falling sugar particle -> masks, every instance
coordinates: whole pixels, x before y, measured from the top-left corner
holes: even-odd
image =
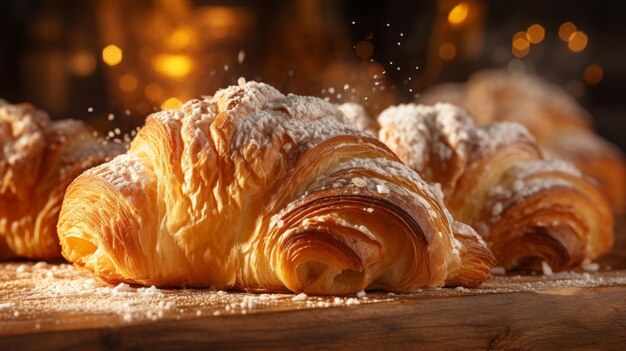
[[[344,90],[348,90],[349,88],[349,84],[345,84],[343,87]]]
[[[131,113],[130,110],[126,109],[128,110],[125,110],[125,113],[128,117]]]
[[[402,44],[399,42],[397,42],[397,45],[400,46]]]
[[[353,26],[355,23],[356,25],[356,21],[352,21]]]
[[[419,68],[419,66],[416,66],[415,69],[418,70]]]
[[[245,84],[246,83],[246,79],[243,77],[239,77],[237,83],[238,81],[238,85],[240,85],[240,86]]]
[[[388,27],[390,27],[390,24],[388,23],[385,25]]]
[[[397,70],[400,71],[402,69],[399,67],[397,67]]]
[[[109,121],[113,121],[115,118],[114,114],[110,113],[107,118]]]
[[[228,65],[224,65],[224,71],[228,71],[229,70],[229,66]]]
[[[245,59],[245,52],[244,50],[240,50],[238,54],[238,58],[237,59],[239,64],[243,63],[243,62]]]
[[[334,87],[330,87],[328,90],[328,91],[330,94],[334,94],[335,92],[335,91]]]
[[[293,70],[289,70],[288,72],[288,76],[291,77],[295,76],[294,75],[294,71]]]
[[[89,112],[93,112],[94,111],[93,107],[90,107],[86,110]]]
[[[400,36],[403,37],[404,36],[403,33],[400,33]]]

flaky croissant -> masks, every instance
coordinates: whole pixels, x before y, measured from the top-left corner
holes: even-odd
[[[437,104],[432,106],[410,104],[387,108],[378,118],[381,128],[379,136],[404,162],[419,173],[427,182],[441,184],[445,197],[445,203],[456,218],[474,227],[484,238],[500,264],[508,269],[515,268],[540,269],[545,261],[555,271],[576,267],[585,260],[591,260],[608,251],[613,244],[613,218],[607,200],[575,167],[563,161],[545,159],[530,133],[520,124],[505,122],[477,126],[465,111],[450,104]]]
[[[511,73],[500,70],[485,70],[474,73],[465,84],[445,83],[430,89],[420,97],[419,102],[425,104],[433,104],[437,102],[448,102],[466,107],[480,125],[497,121],[517,122],[527,127],[539,144],[550,154],[573,163],[586,175],[592,177],[609,200],[615,212],[622,212],[626,207],[626,164],[623,153],[616,147],[595,134],[592,128],[592,118],[580,105],[561,88],[533,75],[526,73]]]
[[[489,278],[494,259],[484,243],[472,229],[453,220],[434,191],[413,171],[399,162],[396,156],[379,141],[353,128],[333,105],[317,98],[282,94],[267,84],[248,82],[219,91],[209,100],[190,100],[178,111],[163,111],[151,115],[132,143],[129,152],[80,175],[67,190],[58,226],[64,256],[77,265],[84,266],[111,282],[121,281],[147,285],[231,288],[256,291],[289,291],[322,294],[340,294],[356,292],[366,288],[378,288],[393,291],[410,291],[422,286],[461,285],[475,286]]]
[[[67,187],[73,179],[85,170],[108,160],[123,151],[123,147],[114,144],[106,145],[94,135],[94,131],[81,122],[73,120],[51,122],[47,114],[27,104],[13,105],[0,103],[0,259],[19,257],[35,259],[52,259],[62,256],[56,231],[56,226],[63,196]]]

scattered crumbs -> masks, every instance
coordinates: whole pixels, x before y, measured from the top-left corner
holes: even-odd
[[[123,321],[129,323],[127,322],[131,322],[133,318],[132,315],[133,314],[129,312],[125,312],[123,315]]]
[[[218,310],[212,312],[213,316],[218,316],[222,313]]]
[[[240,50],[238,53],[237,58],[238,63],[241,64],[245,59],[246,54],[244,50]]]
[[[1,303],[0,306],[0,310],[4,310],[9,309],[15,306],[13,302],[7,302],[5,303]]]
[[[19,273],[24,273],[26,270],[27,266],[23,264],[21,264],[16,268],[16,272]]]
[[[596,272],[598,271],[600,267],[598,263],[590,262],[584,262],[582,266],[583,270],[587,271],[588,272]]]
[[[113,294],[117,294],[124,293],[132,291],[132,289],[128,284],[124,283],[119,283],[118,285],[111,289],[111,293]]]
[[[292,298],[292,301],[306,301],[308,297],[308,295],[304,293],[300,293]]]
[[[343,303],[343,299],[339,297],[334,297],[333,302],[335,305],[339,305]]]
[[[553,275],[553,272],[550,266],[547,262],[543,261],[542,261],[541,265],[542,267],[542,271],[545,276],[549,276]]]
[[[382,185],[377,185],[376,188],[377,188],[377,192],[381,194],[388,194],[390,192],[388,188],[386,186]]]
[[[506,275],[506,271],[504,267],[500,266],[496,266],[491,269],[491,273],[494,275]]]
[[[153,285],[149,287],[145,287],[139,288],[137,289],[137,293],[147,295],[157,295],[162,294],[160,290]]]
[[[463,286],[459,286],[455,288],[456,291],[463,292],[469,292],[470,290],[466,288],[463,287]]]
[[[346,305],[359,305],[361,302],[356,298],[348,298],[345,302]]]
[[[362,291],[357,292],[356,296],[359,298],[362,298],[366,296],[366,292],[364,290],[360,290]]]
[[[240,86],[245,84],[246,83],[246,79],[243,77],[239,77],[237,81]]]
[[[367,181],[362,178],[354,177],[356,178],[352,178],[352,180],[351,180],[354,185],[360,188],[366,187],[367,185]]]

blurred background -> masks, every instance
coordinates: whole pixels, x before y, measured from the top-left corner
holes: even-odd
[[[606,1],[531,0],[519,1],[454,0],[372,1],[345,0],[247,1],[153,0],[123,1],[119,0],[5,0],[0,13],[0,97],[12,102],[31,102],[50,113],[53,118],[76,118],[87,120],[104,134],[116,127],[114,138],[142,125],[146,115],[159,108],[176,108],[187,99],[211,94],[217,89],[237,82],[239,77],[265,81],[285,92],[322,96],[333,102],[355,101],[365,105],[373,115],[392,103],[412,101],[424,89],[439,82],[464,80],[476,70],[492,67],[535,72],[562,86],[594,114],[598,133],[626,149],[626,106],[622,93],[626,79],[626,24],[619,9],[611,9]]]

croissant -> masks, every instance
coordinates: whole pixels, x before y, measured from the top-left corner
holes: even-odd
[[[336,106],[344,115],[347,119],[349,123],[358,129],[370,135],[370,136],[377,137],[378,133],[378,124],[375,120],[371,118],[363,106],[357,103],[351,102],[347,102]]]
[[[428,182],[441,184],[446,204],[454,217],[475,228],[486,241],[499,263],[506,268],[541,269],[546,262],[553,270],[558,271],[578,266],[585,260],[591,260],[607,252],[613,244],[613,220],[610,207],[604,196],[572,165],[564,161],[545,158],[528,130],[516,123],[504,122],[477,126],[470,115],[463,110],[450,104],[439,104],[432,106],[410,104],[390,107],[377,118],[381,128],[379,136],[405,163],[415,170]]]
[[[94,136],[94,131],[81,122],[73,120],[67,120],[52,122],[46,113],[28,104],[13,105],[0,103],[0,259],[20,257],[35,259],[51,259],[60,257],[61,251],[56,230],[57,220],[65,190],[72,180],[84,170],[109,160],[117,154],[123,152],[123,147],[115,144],[104,146],[100,140]]]
[[[230,288],[251,291],[288,291],[316,294],[347,294],[368,288],[402,292],[425,286],[460,285],[475,286],[488,279],[495,260],[481,238],[470,228],[452,219],[437,193],[378,140],[354,129],[336,107],[318,98],[282,94],[271,86],[255,82],[243,83],[221,90],[208,100],[190,100],[178,111],[162,111],[151,115],[132,143],[128,152],[79,176],[68,188],[59,219],[58,230],[64,257],[75,264],[90,269],[109,282],[126,282],[144,285]]]
[[[560,158],[574,163],[584,174],[593,178],[610,202],[614,212],[621,213],[626,207],[626,164],[623,153],[616,147],[595,134],[592,128],[592,117],[561,88],[533,75],[524,73],[510,73],[498,70],[485,70],[476,73],[464,84],[445,83],[430,89],[420,97],[419,103],[432,104],[436,102],[448,102],[466,107],[480,124],[502,121],[518,122],[526,126],[546,152]]]

